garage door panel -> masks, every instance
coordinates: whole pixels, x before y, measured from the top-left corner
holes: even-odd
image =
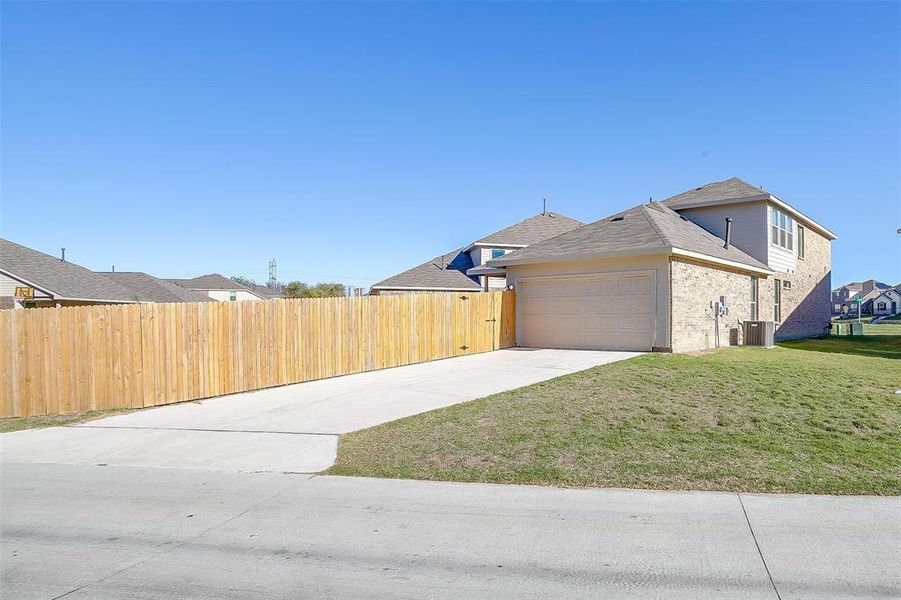
[[[522,344],[527,346],[619,350],[649,350],[653,344],[655,299],[655,281],[650,273],[637,274],[595,275],[527,280],[522,280],[517,284],[518,316],[522,329]]]

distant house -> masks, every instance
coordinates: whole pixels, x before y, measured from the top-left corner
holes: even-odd
[[[473,292],[503,289],[506,285],[506,270],[484,266],[487,261],[499,258],[508,253],[572,230],[582,226],[581,222],[557,213],[544,212],[481,238],[467,245],[432,259],[413,268],[374,284],[369,292],[374,295],[439,291],[468,291]]]
[[[174,302],[209,302],[214,300],[208,296],[180,286],[169,281],[157,278],[142,272],[100,272],[100,274],[118,284],[131,290],[139,302],[165,303]]]
[[[4,239],[0,239],[0,308],[56,307],[101,304],[135,303],[139,301],[134,291],[100,274],[78,265]]]
[[[897,288],[891,288],[882,291],[875,296],[871,301],[871,313],[876,316],[887,316],[901,314],[901,289]]]
[[[281,290],[275,288],[271,288],[267,286],[259,285],[250,285],[249,288],[255,293],[268,299],[278,299],[285,298]]]
[[[167,279],[167,281],[217,301],[233,301],[271,299],[271,297],[222,275],[217,273],[213,273],[190,279]]]
[[[834,314],[848,314],[857,315],[859,303],[859,314],[897,314],[893,313],[874,313],[874,300],[885,292],[891,290],[893,286],[872,279],[861,282],[852,282],[832,290],[832,309]],[[888,302],[887,306],[891,307],[891,297],[882,300],[882,302]]]

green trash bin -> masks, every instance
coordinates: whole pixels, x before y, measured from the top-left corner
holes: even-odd
[[[850,325],[850,335],[859,336],[864,334],[863,323],[859,322],[851,322]]]

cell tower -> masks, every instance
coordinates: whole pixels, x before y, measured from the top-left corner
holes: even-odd
[[[269,276],[267,284],[268,288],[275,288],[277,284],[277,272],[276,259],[274,258],[269,261]]]

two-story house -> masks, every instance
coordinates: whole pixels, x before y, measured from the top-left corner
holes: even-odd
[[[847,314],[853,315],[862,314],[896,314],[891,311],[892,294],[893,290],[891,286],[876,280],[871,279],[860,282],[853,282],[842,286],[832,291],[832,307],[834,315]],[[876,312],[880,307],[873,302],[880,296],[887,294],[886,298],[881,299],[880,302],[889,302],[886,306],[882,308],[881,312]]]
[[[581,222],[560,214],[546,211],[483,237],[466,246],[457,249],[374,284],[369,293],[373,295],[430,292],[473,292],[503,289],[506,285],[505,270],[501,268],[490,268],[485,265],[490,260],[500,258],[506,254],[582,226]]]
[[[489,261],[487,267],[504,269],[517,294],[517,344],[523,346],[624,350],[688,351],[740,343],[742,321],[774,321],[777,340],[825,335],[830,325],[831,242],[836,234],[774,195],[736,178],[701,186],[664,200],[639,206]]]

